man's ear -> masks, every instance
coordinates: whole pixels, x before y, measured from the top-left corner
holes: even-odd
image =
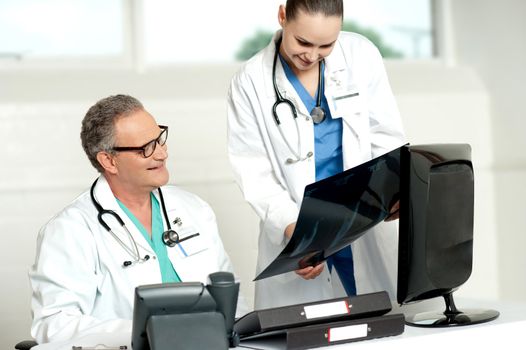
[[[105,171],[111,174],[117,174],[118,171],[116,165],[116,161],[113,155],[107,152],[101,151],[97,153],[97,159],[99,163]]]

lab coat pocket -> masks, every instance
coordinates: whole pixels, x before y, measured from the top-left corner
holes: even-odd
[[[357,141],[369,133],[369,128],[368,117],[366,110],[364,98],[356,91],[356,95],[350,94],[340,100],[337,100],[338,110],[341,111],[341,116],[346,124],[350,127],[352,133]]]
[[[210,271],[211,265],[215,260],[213,253],[213,249],[209,249],[210,243],[205,236],[201,234],[195,236],[191,236],[197,233],[196,231],[190,231],[189,236],[193,237],[179,243],[175,247],[169,248],[170,252],[169,255],[172,261],[172,263],[179,276],[183,282],[196,281],[205,282],[209,273],[214,271]],[[182,239],[188,235],[181,233],[180,238]]]
[[[333,96],[333,104],[335,111],[335,117],[346,117],[358,115],[362,114],[363,108],[364,110],[363,96],[361,96],[359,91],[355,89],[351,89]]]
[[[370,158],[370,123],[367,100],[363,93],[354,92],[356,93],[344,95],[346,96],[339,100],[339,108],[342,112],[343,125],[344,129],[343,134],[343,148],[349,150],[353,150],[352,154],[344,163],[348,167],[356,165]]]

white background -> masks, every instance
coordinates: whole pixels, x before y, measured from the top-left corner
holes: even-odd
[[[101,97],[120,92],[129,93],[139,98],[160,122],[165,122],[172,127],[169,144],[171,181],[197,193],[210,203],[216,212],[226,247],[242,280],[242,291],[247,298],[252,297],[258,221],[243,200],[232,179],[225,148],[226,89],[231,76],[240,66],[235,63],[219,65],[199,64],[176,67],[164,67],[143,71],[127,68],[107,66],[85,69],[55,67],[49,70],[8,68],[0,70],[0,132],[2,163],[0,171],[0,245],[4,250],[0,271],[1,289],[0,347],[9,349],[20,339],[29,338],[30,316],[30,293],[27,272],[34,258],[36,234],[40,226],[81,192],[88,188],[95,175],[81,149],[79,137],[80,121],[88,108]],[[450,142],[468,142],[472,145],[476,180],[474,266],[472,277],[459,291],[459,295],[480,299],[511,299],[526,302],[526,254],[526,215],[526,155],[524,85],[526,78],[526,41],[522,39],[526,31],[526,2],[519,0],[442,0],[440,41],[445,53],[442,60],[431,62],[387,62],[387,69],[403,118],[408,138],[413,143]]]

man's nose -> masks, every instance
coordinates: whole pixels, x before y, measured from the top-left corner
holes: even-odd
[[[153,154],[154,159],[163,160],[167,158],[168,156],[167,148],[167,144],[165,142],[165,144],[161,146],[162,145],[157,144]]]

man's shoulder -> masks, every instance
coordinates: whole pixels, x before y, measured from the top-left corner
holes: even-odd
[[[66,213],[89,213],[96,210],[90,195],[89,191],[84,191],[74,199],[60,212],[57,214]]]
[[[88,217],[92,216],[96,218],[96,210],[91,201],[88,191],[85,191],[53,216],[42,226],[41,231],[45,231],[51,229],[59,227],[84,225]]]

